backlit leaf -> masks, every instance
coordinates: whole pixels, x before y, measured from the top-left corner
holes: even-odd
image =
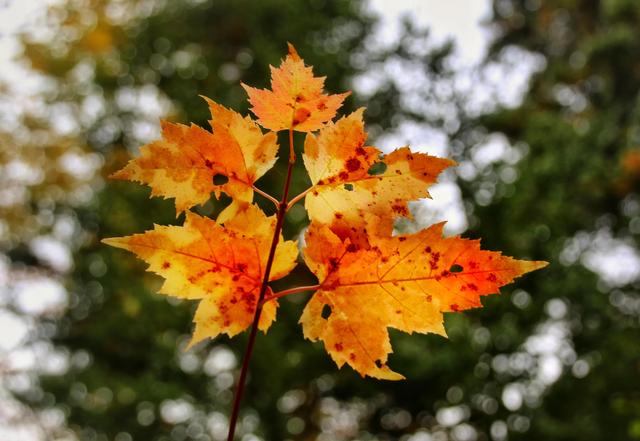
[[[308,211],[310,219],[324,223],[332,223],[336,219],[342,219],[348,223],[360,223],[365,213],[370,213],[383,217],[411,217],[406,202],[430,196],[426,188],[435,182],[440,172],[455,163],[451,160],[433,157],[422,153],[413,153],[406,147],[398,149],[385,156],[378,148],[365,145],[366,135],[362,118],[363,108],[352,114],[326,126],[317,135],[308,133],[305,143],[304,162],[313,185],[306,197],[305,206]]]
[[[327,351],[338,365],[348,364],[361,374],[383,379],[397,380],[404,378],[387,367],[388,354],[392,352],[387,328],[391,327],[409,333],[433,333],[445,335],[442,314],[481,306],[480,296],[497,293],[499,288],[522,274],[546,266],[544,262],[515,260],[500,253],[480,250],[479,241],[462,239],[458,237],[442,238],[442,224],[438,224],[414,234],[385,237],[369,238],[370,248],[360,248],[348,240],[344,242],[326,225],[313,223],[307,233],[306,239],[305,262],[319,279],[320,287],[306,306],[300,321],[306,338],[323,341]],[[327,307],[331,311],[327,318]]]
[[[262,90],[242,84],[248,94],[252,112],[258,117],[258,122],[264,127],[274,131],[293,129],[294,131],[307,132],[317,130],[334,117],[337,110],[349,93],[333,95],[327,95],[323,93],[324,83],[324,77],[313,77],[312,67],[307,67],[293,46],[289,43],[289,52],[279,68],[271,67],[271,90]]]
[[[223,333],[233,336],[247,328],[252,322],[275,224],[275,216],[268,217],[256,206],[248,205],[223,225],[188,211],[184,226],[164,226],[156,225],[154,229],[141,234],[103,240],[107,244],[132,251],[149,264],[149,270],[163,277],[165,281],[159,292],[176,297],[191,299],[201,299],[195,318],[196,325],[192,343]],[[297,246],[293,241],[280,241],[269,280],[276,280],[288,274],[296,264]],[[271,302],[264,307],[260,321],[260,330],[267,330],[275,318],[277,303]]]
[[[162,139],[143,146],[140,150],[140,156],[132,160],[121,170],[113,174],[112,178],[132,180],[149,185],[152,189],[152,195],[175,199],[177,213],[182,212],[195,205],[204,203],[209,199],[212,191],[217,198],[222,191],[238,201],[253,202],[253,183],[275,164],[278,147],[275,134],[271,132],[263,134],[258,125],[250,119],[207,99],[213,118],[211,122],[213,133],[194,125],[189,126],[166,122],[162,122]],[[217,184],[215,178],[219,176],[225,178]]]

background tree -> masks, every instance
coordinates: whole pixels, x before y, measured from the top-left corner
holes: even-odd
[[[427,33],[406,22],[400,40],[380,49],[369,42],[376,21],[365,13],[361,2],[233,1],[118,2],[77,0],[50,9],[44,32],[25,35],[25,57],[46,79],[44,115],[58,127],[71,120],[73,140],[103,161],[102,177],[121,167],[138,146],[157,136],[158,117],[206,126],[207,108],[198,93],[244,111],[247,103],[239,82],[265,87],[269,64],[277,64],[290,40],[319,74],[328,76],[327,89],[334,93],[355,89],[343,112],[367,105],[365,116],[373,141],[392,131],[402,140],[407,122],[438,131],[448,140],[448,155],[461,163],[454,175],[461,189],[469,225],[466,237],[483,237],[483,246],[513,255],[552,262],[549,268],[484,301],[485,308],[446,319],[449,337],[392,335],[395,352],[391,360],[410,380],[398,384],[362,379],[350,370],[337,370],[321,348],[304,341],[297,320],[306,295],[282,300],[279,319],[266,336],[258,337],[239,433],[269,439],[408,439],[523,439],[624,439],[640,437],[637,271],[602,272],[603,255],[636,254],[640,209],[637,192],[640,157],[638,6],[634,0],[494,1],[491,25],[495,38],[484,65],[471,72],[453,68],[450,45],[434,46]],[[184,353],[193,305],[185,302],[177,308],[155,293],[160,279],[144,272],[145,265],[98,244],[98,239],[150,229],[152,222],[175,223],[172,202],[149,198],[145,187],[95,178],[89,183],[95,197],[75,203],[55,199],[53,213],[68,213],[77,229],[73,273],[60,273],[70,295],[65,315],[44,320],[44,339],[55,329],[53,342],[70,360],[65,375],[40,376],[40,384],[17,394],[34,409],[61,409],[78,439],[155,440],[224,439],[234,377],[245,341],[219,339]],[[40,269],[46,266],[27,245],[30,235],[2,244],[12,266]],[[525,68],[535,73],[523,92],[522,103],[502,99],[505,86]],[[305,212],[292,210],[284,234],[293,238],[306,223]],[[282,180],[282,163],[259,183],[266,188]],[[294,283],[314,282],[306,271],[297,271]],[[201,214],[215,214],[223,204],[204,204]],[[429,222],[422,209],[416,206],[418,222]],[[497,69],[503,73],[498,82],[487,81]],[[296,180],[294,194],[308,183]],[[34,191],[30,206],[41,206]]]

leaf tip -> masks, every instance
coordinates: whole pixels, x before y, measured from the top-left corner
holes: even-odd
[[[301,61],[301,58],[292,43],[288,42],[287,41],[288,55],[288,56],[292,58],[295,61]]]
[[[529,264],[527,269],[526,267],[526,271],[529,272],[545,268],[549,265],[549,262],[545,261],[529,261],[528,264]]]
[[[119,248],[126,248],[126,242],[122,239],[125,239],[122,237],[113,237],[109,238],[102,238],[101,243],[114,247]]]

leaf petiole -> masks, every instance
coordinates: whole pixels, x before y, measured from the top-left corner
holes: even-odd
[[[309,291],[314,291],[320,289],[321,285],[317,284],[315,285],[305,286],[301,286],[280,291],[270,296],[266,296],[263,303],[279,298],[293,294]]]
[[[305,197],[308,192],[314,187],[312,186],[307,189],[291,199],[288,204],[287,207],[287,211],[294,205]]]
[[[280,204],[280,201],[279,201],[275,198],[269,194],[263,191],[254,185],[252,187],[254,191],[270,201],[278,208]]]

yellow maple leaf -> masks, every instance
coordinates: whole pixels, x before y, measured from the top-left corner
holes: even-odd
[[[132,251],[149,264],[149,270],[161,275],[165,281],[159,292],[176,297],[201,300],[195,315],[195,328],[191,344],[222,333],[234,336],[248,327],[253,319],[276,221],[275,216],[267,217],[256,205],[246,205],[223,225],[188,211],[184,226],[166,226],[156,225],[154,229],[141,234],[102,240],[107,244]],[[296,242],[279,240],[269,280],[276,280],[285,276],[295,267],[298,251]],[[267,330],[275,318],[277,303],[270,302],[264,307],[260,320],[260,330]]]
[[[335,123],[330,123],[316,134],[308,134],[305,141],[304,162],[313,186],[306,195],[305,206],[311,220],[329,224],[338,218],[349,224],[359,224],[366,212],[385,218],[392,218],[398,216],[410,217],[407,201],[430,197],[426,187],[435,182],[440,172],[456,162],[450,160],[434,157],[421,153],[413,153],[406,147],[398,149],[385,156],[376,147],[365,146],[366,136],[362,119],[363,108],[339,120]]]
[[[442,313],[480,307],[480,296],[499,292],[499,288],[522,274],[546,266],[545,262],[515,260],[500,253],[480,250],[479,241],[462,239],[458,237],[442,238],[442,224],[438,224],[414,234],[369,238],[370,248],[360,248],[349,240],[343,241],[326,225],[313,222],[306,235],[305,262],[318,278],[320,287],[306,306],[300,320],[306,338],[323,341],[326,350],[339,367],[346,363],[361,374],[383,379],[396,380],[405,378],[387,367],[387,357],[392,351],[387,328],[391,327],[405,332],[433,333],[445,335]]]
[[[306,338],[323,341],[326,349],[339,367],[347,363],[362,375],[395,380],[404,378],[386,365],[391,349],[388,328],[411,332],[445,334],[442,314],[481,306],[480,296],[494,293],[520,275],[545,266],[546,262],[516,260],[501,253],[481,250],[479,241],[442,236],[442,223],[413,234],[393,236],[393,221],[399,216],[410,217],[407,202],[429,196],[427,188],[453,161],[412,152],[405,146],[385,155],[374,146],[367,146],[361,109],[335,122],[331,122],[347,94],[327,95],[323,92],[324,78],[315,77],[290,44],[289,53],[279,68],[272,68],[272,90],[260,90],[244,85],[260,125],[275,131],[289,130],[289,161],[281,201],[254,187],[254,182],[275,164],[277,148],[275,132],[264,133],[256,123],[206,98],[212,115],[212,133],[196,126],[163,123],[163,139],[142,147],[142,154],[113,176],[150,184],[154,194],[175,198],[177,212],[188,211],[184,226],[159,226],[143,234],[104,240],[111,245],[131,250],[149,263],[149,269],[166,278],[161,293],[199,300],[192,343],[223,333],[233,336],[252,324],[246,359],[250,356],[257,329],[266,330],[276,317],[277,298],[304,291],[316,290],[300,318]],[[293,241],[282,242],[281,230],[288,207],[306,196],[305,206],[312,221],[306,236],[305,261],[320,283],[315,286],[296,287],[273,293],[266,282],[284,277],[294,267],[298,249]],[[307,132],[304,148],[304,163],[313,186],[289,201],[288,193],[295,161],[292,130]],[[210,193],[226,192],[234,201],[214,221],[194,214],[187,209],[208,199]],[[277,214],[269,218],[252,202],[254,190],[276,204]],[[242,366],[239,392],[247,373],[248,360]],[[224,175],[229,181],[214,183],[216,175]]]
[[[195,125],[188,126],[166,122],[162,122],[162,139],[141,147],[140,156],[132,160],[121,170],[113,174],[113,178],[131,180],[149,185],[152,189],[152,195],[175,198],[176,211],[180,213],[195,205],[207,202],[212,192],[218,198],[223,191],[237,201],[253,202],[253,183],[275,164],[278,149],[276,134],[272,132],[263,134],[259,126],[248,117],[245,117],[206,98],[213,118],[211,122],[213,133]],[[216,183],[213,178],[219,176],[223,177],[222,182]]]
[[[320,128],[334,117],[337,110],[350,92],[336,95],[327,95],[323,93],[324,83],[324,77],[313,77],[312,67],[306,67],[293,45],[288,44],[289,53],[278,68],[271,67],[272,80],[271,84],[272,90],[262,90],[242,84],[248,94],[252,112],[258,117],[258,122],[264,127],[274,131],[293,129],[300,132],[310,132]]]

